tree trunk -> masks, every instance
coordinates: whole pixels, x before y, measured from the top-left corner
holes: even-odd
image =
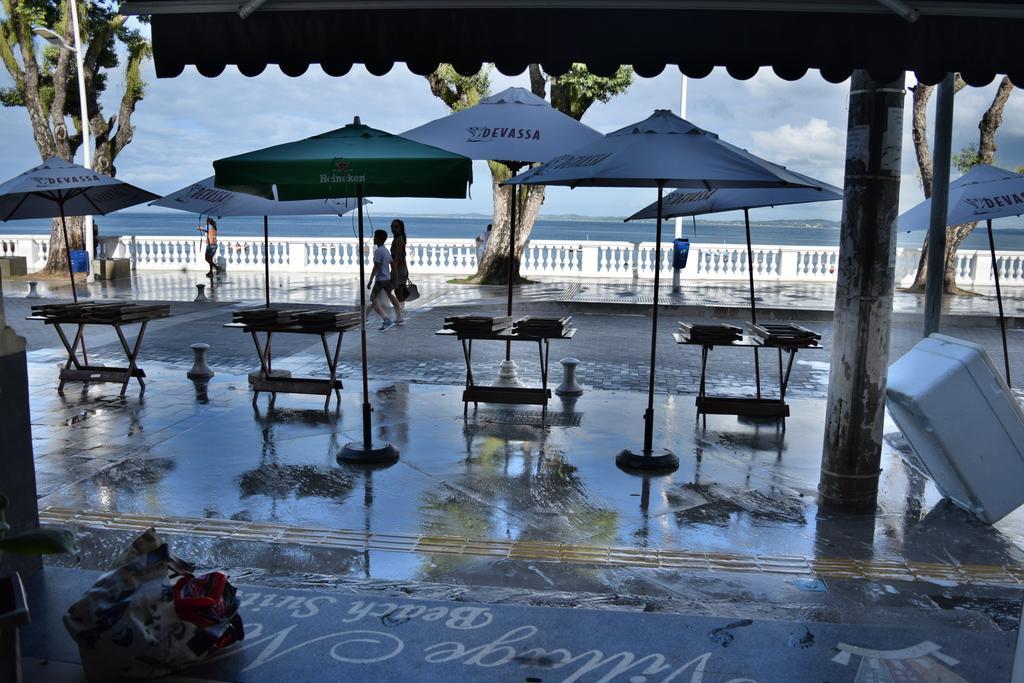
[[[59,274],[66,275],[68,271],[68,257],[65,247],[61,218],[53,218],[46,264],[40,272],[51,274]],[[82,230],[83,218],[79,216],[66,217],[68,242],[72,250],[81,250],[85,248]]]
[[[931,198],[933,172],[931,155],[927,145],[927,125],[926,106],[933,87],[920,85],[913,87],[913,137],[925,198]],[[979,122],[978,164],[993,164],[995,160],[995,135],[1002,121],[1002,114],[1014,86],[1004,75],[990,105]],[[955,279],[955,264],[957,251],[962,243],[975,227],[976,223],[947,227],[947,236],[943,278],[945,294],[964,294],[964,290],[957,287]],[[927,274],[928,239],[926,234],[923,243],[918,267],[914,282],[909,289],[913,291],[924,291]],[[953,93],[958,92],[967,84],[957,75]]]
[[[500,186],[501,179],[492,177],[493,206],[493,216],[492,229],[476,275],[473,281],[480,284],[508,284],[508,249],[511,226],[510,205],[512,194],[516,189],[512,186]],[[544,197],[544,186],[526,186],[519,189],[519,202],[517,210],[517,220],[515,254],[513,266],[514,282],[522,281],[519,271],[522,255]]]

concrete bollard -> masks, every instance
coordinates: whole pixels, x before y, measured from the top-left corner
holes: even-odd
[[[27,299],[37,299],[41,297],[37,290],[38,282],[36,281],[29,281],[28,283],[30,290],[26,296]]]
[[[205,294],[205,289],[206,285],[202,283],[196,283],[197,290],[197,294],[195,298],[194,297],[194,302],[207,302],[208,300]]]
[[[194,363],[192,367],[187,373],[187,377],[192,380],[207,380],[215,375],[214,371],[207,365],[206,355],[210,347],[207,343],[196,343],[191,345],[194,355]]]
[[[583,391],[582,387],[577,383],[576,376],[577,367],[579,363],[578,359],[569,357],[559,360],[563,367],[563,382],[555,389],[555,393],[560,396],[573,397],[582,395]]]

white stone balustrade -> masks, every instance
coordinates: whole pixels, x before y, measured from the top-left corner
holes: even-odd
[[[602,278],[622,280],[654,278],[654,242],[542,240],[530,240],[524,250],[521,265],[522,275],[561,278]],[[323,238],[273,237],[268,244],[271,269],[281,272],[358,273],[356,238]],[[132,258],[137,271],[206,270],[203,238],[193,236],[134,237],[104,238],[106,258]],[[753,252],[754,279],[760,281],[835,281],[839,248],[827,247],[754,245]],[[469,275],[477,270],[477,250],[473,239],[409,238],[407,255],[411,274]],[[683,282],[746,280],[748,266],[745,245],[691,243],[687,266],[683,272]],[[229,271],[263,271],[263,241],[259,236],[238,238],[221,238],[218,255],[226,259]],[[37,270],[44,266],[50,238],[44,235],[0,235],[0,256],[25,256],[30,270]],[[987,250],[960,250],[956,259],[957,283],[963,285],[990,285],[994,282],[990,255]],[[1001,285],[1024,286],[1024,251],[997,252]],[[920,256],[920,249],[898,248],[896,256],[896,280],[900,287],[911,284]],[[662,274],[671,276],[671,242],[665,242],[661,249]],[[369,267],[369,241],[363,261]]]

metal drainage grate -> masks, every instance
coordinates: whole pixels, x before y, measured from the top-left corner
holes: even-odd
[[[470,413],[472,421],[527,426],[544,426],[541,411],[479,409]],[[583,413],[579,412],[572,412],[554,411],[548,410],[546,423],[548,426],[567,427],[580,426]]]

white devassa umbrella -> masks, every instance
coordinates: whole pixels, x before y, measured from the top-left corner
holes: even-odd
[[[552,107],[547,101],[524,88],[512,87],[481,100],[478,104],[407,131],[401,136],[477,160],[501,160],[516,163],[543,162],[601,139],[602,134]],[[512,316],[514,254],[516,239],[516,198],[514,192],[510,216],[509,274],[507,298],[507,315]],[[510,359],[510,342],[506,346],[506,360]]]
[[[66,251],[70,251],[65,216],[102,215],[159,198],[159,196],[112,177],[53,156],[42,164],[0,184],[0,221],[41,218],[61,218]],[[77,293],[69,254],[68,259],[73,298],[77,303]]]
[[[217,188],[211,176],[172,193],[150,204],[218,218],[228,216],[262,216],[264,224],[264,247],[263,251],[265,278],[265,306],[270,307],[269,271],[269,216],[293,215],[344,215],[356,208],[356,200],[351,198],[304,200],[283,202],[243,193]]]
[[[661,253],[661,230],[663,214],[663,192],[665,187],[714,189],[719,188],[813,187],[807,179],[768,162],[719,139],[717,135],[699,128],[666,110],[658,110],[648,118],[609,134],[600,140],[527,171],[510,180],[509,184],[533,184],[602,187],[657,187],[657,193],[655,269],[648,395],[648,405],[644,415],[645,427],[643,453],[638,455],[626,449],[618,454],[617,464],[626,469],[669,470],[678,467],[678,458],[668,450],[657,456],[653,455],[654,387]]]
[[[1005,371],[1007,386],[1011,386],[1005,319],[1003,310],[992,224],[994,219],[1024,214],[1024,175],[987,165],[977,165],[960,177],[950,183],[947,214],[947,227],[986,220],[997,300],[999,320],[1002,338]],[[928,230],[930,222],[931,200],[928,199],[902,214],[898,220],[899,229],[905,231]]]

